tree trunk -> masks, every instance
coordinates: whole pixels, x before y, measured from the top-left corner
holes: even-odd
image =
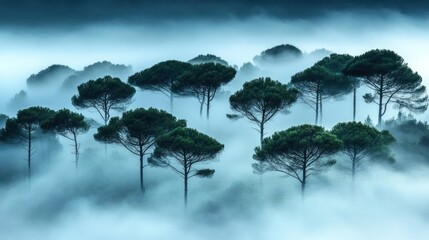
[[[140,156],[139,160],[140,164],[140,184],[141,192],[143,193],[145,192],[143,176],[143,157],[144,155],[142,146],[140,144]]]
[[[28,174],[28,185],[30,189],[31,181],[31,149],[32,151],[31,132],[32,131],[31,127],[29,127],[28,132],[28,140],[27,138],[28,144],[27,158],[28,164]]]
[[[322,124],[323,119],[322,104],[322,94],[320,94],[320,100],[319,101],[320,107],[319,111],[320,111],[319,123]]]
[[[170,111],[171,115],[173,111],[173,102],[174,96],[173,92],[170,92]]]
[[[187,209],[188,195],[188,174],[189,173],[185,172],[184,181],[184,203],[185,209]]]
[[[76,171],[78,170],[78,166],[79,154],[79,149],[77,141],[77,137],[75,133],[73,133],[74,140],[75,156],[75,167]]]
[[[207,112],[206,115],[208,120],[209,118],[210,104],[210,90],[211,89],[207,90],[207,110],[206,108]]]
[[[202,117],[203,109],[205,103],[205,99],[206,95],[205,96],[205,91],[204,90],[202,96],[203,96],[201,101],[200,104],[200,117]]]
[[[353,121],[355,121],[356,115],[356,92],[357,90],[355,85],[353,88]]]
[[[380,126],[382,121],[382,109],[383,101],[383,97],[382,92],[383,94],[384,77],[382,75],[381,78],[381,82],[379,92],[379,105],[378,122],[378,126]]]
[[[315,113],[316,111],[315,121],[315,125],[319,124],[318,123],[319,106],[319,95],[320,94],[316,93],[316,106]]]

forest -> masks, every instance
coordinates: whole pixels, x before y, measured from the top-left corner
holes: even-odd
[[[18,0],[6,2],[0,10],[0,187],[0,239],[203,239],[369,239],[427,239],[429,235],[429,155],[428,94],[429,74],[426,57],[429,53],[425,3],[419,2],[412,5],[398,1],[376,5],[367,1],[310,3],[240,1],[232,2],[187,0],[175,3],[163,0],[146,5],[146,1],[61,1],[47,5],[44,1],[34,1],[33,5]]]

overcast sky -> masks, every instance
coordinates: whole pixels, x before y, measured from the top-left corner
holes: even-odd
[[[33,0],[0,0],[0,26],[7,27],[48,27],[65,26],[70,27],[103,22],[136,23],[152,24],[165,21],[190,20],[202,19],[207,20],[216,20],[244,19],[256,16],[268,16],[280,19],[305,19],[321,17],[332,12],[345,12],[358,11],[363,13],[380,14],[393,11],[410,16],[423,17],[429,12],[429,0],[415,0],[411,1],[395,0],[320,0],[316,1],[304,0],[297,1],[289,0],[267,0],[263,1],[249,0],[206,0],[202,1],[196,0],[159,0],[155,1],[143,0]]]

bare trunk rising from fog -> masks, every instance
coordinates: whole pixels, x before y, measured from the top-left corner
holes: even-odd
[[[319,124],[318,123],[319,106],[319,93],[316,93],[316,106],[315,113],[316,111],[315,121],[315,125]]]
[[[205,96],[206,98],[205,93],[204,91],[202,95],[203,96],[201,101],[200,102],[200,117],[202,117],[204,104],[205,104]]]
[[[209,118],[210,104],[210,89],[208,89],[207,92],[207,110],[206,108],[207,112],[206,115],[208,120]]]
[[[145,193],[144,183],[143,176],[143,169],[144,167],[143,162],[143,158],[144,154],[143,151],[143,147],[140,143],[140,159],[139,157],[140,165],[140,184],[141,192],[144,193]]]
[[[79,154],[79,147],[77,141],[76,133],[73,133],[74,144],[75,152],[75,165],[76,171],[78,170],[78,166]]]
[[[380,85],[379,96],[379,105],[378,122],[378,126],[382,125],[381,124],[382,118],[382,114],[383,98],[383,93],[384,76],[381,76],[380,82],[381,81]]]
[[[355,86],[353,88],[353,121],[355,121],[356,117],[356,92],[357,90]]]

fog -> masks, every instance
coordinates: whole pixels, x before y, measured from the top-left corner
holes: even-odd
[[[200,166],[212,168],[217,171],[211,179],[190,179],[189,208],[183,209],[183,181],[169,169],[151,167],[145,168],[146,194],[142,195],[139,188],[138,158],[120,146],[107,145],[107,160],[104,155],[104,145],[93,140],[94,128],[79,138],[82,154],[78,171],[74,169],[74,158],[69,140],[59,137],[52,141],[62,143],[48,154],[51,144],[41,141],[35,143],[36,153],[32,162],[35,168],[30,187],[26,179],[25,150],[20,146],[0,145],[0,239],[26,239],[222,239],[429,239],[429,162],[407,157],[409,153],[393,148],[396,164],[371,163],[357,176],[355,188],[351,189],[351,177],[342,167],[342,156],[335,156],[339,163],[329,170],[311,178],[305,200],[301,199],[299,183],[278,173],[265,173],[262,178],[252,173],[251,162],[254,148],[259,144],[258,133],[247,119],[232,121],[224,116],[230,112],[228,98],[246,81],[265,76],[287,83],[293,74],[310,66],[319,59],[309,53],[317,49],[326,49],[332,52],[358,55],[372,49],[390,49],[402,56],[411,68],[422,76],[425,85],[429,86],[429,69],[427,65],[429,46],[428,18],[407,16],[393,11],[380,13],[344,12],[331,12],[325,16],[309,19],[282,19],[257,16],[243,19],[235,18],[220,21],[202,20],[173,20],[149,24],[110,22],[93,23],[70,28],[47,27],[30,29],[12,26],[0,27],[0,112],[13,117],[20,108],[41,105],[57,110],[65,107],[101,122],[97,112],[90,110],[78,110],[71,105],[70,97],[78,92],[73,89],[66,93],[53,86],[35,90],[26,86],[26,79],[53,64],[66,65],[78,71],[91,64],[105,60],[117,64],[131,65],[133,74],[164,60],[173,59],[187,61],[200,54],[214,54],[239,67],[264,50],[280,44],[292,44],[305,52],[302,59],[278,66],[264,66],[256,76],[239,75],[219,93],[213,102],[209,120],[199,116],[199,102],[193,98],[175,98],[173,113],[177,118],[186,119],[189,126],[209,135],[225,145],[225,149],[217,160]],[[290,114],[279,114],[266,124],[266,136],[296,125],[314,122],[314,110],[299,102],[290,109]],[[352,97],[348,95],[342,99],[325,101],[322,125],[328,129],[337,123],[352,120]],[[138,90],[129,109],[155,107],[169,111],[169,99],[160,93]],[[376,120],[377,107],[365,103],[361,96],[370,91],[362,86],[358,91],[357,120],[362,121],[368,116]],[[20,90],[26,91],[29,97],[22,106],[8,104]],[[397,115],[397,110],[389,108],[383,119],[388,119]],[[428,113],[416,115],[417,120],[427,121]]]

